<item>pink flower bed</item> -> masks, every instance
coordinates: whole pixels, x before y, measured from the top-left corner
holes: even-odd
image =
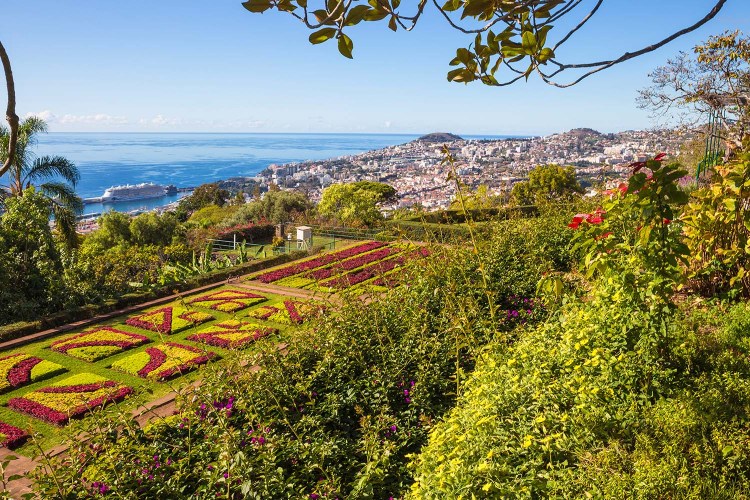
[[[28,433],[21,429],[6,423],[0,421],[0,446],[3,446],[9,449],[13,449],[23,444],[29,437]]]
[[[340,262],[329,268],[313,270],[305,276],[316,280],[326,279],[342,271],[349,271],[386,258],[400,252],[400,250],[393,247],[385,247],[370,253],[363,254]]]
[[[373,241],[358,245],[336,252],[326,254],[320,257],[259,275],[255,279],[264,283],[271,283],[307,271],[339,261],[386,246],[386,243]]]

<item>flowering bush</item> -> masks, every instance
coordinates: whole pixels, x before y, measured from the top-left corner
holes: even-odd
[[[148,337],[120,330],[110,327],[100,327],[60,339],[51,343],[50,349],[87,361],[92,362],[149,342]]]
[[[194,298],[188,303],[224,312],[234,312],[267,300],[266,297],[247,291],[232,289],[228,289],[211,293]]]
[[[0,358],[0,393],[51,377],[66,371],[66,368],[58,364],[30,355],[19,353]]]
[[[153,378],[157,380],[163,380],[186,373],[216,357],[216,352],[205,352],[197,348],[181,344],[169,342],[148,348],[143,351],[119,360],[112,364],[111,368],[144,378]]]
[[[21,445],[31,436],[25,431],[9,424],[0,421],[0,446],[3,446],[9,449],[13,449]]]
[[[215,318],[212,315],[204,312],[189,310],[179,307],[168,306],[155,310],[149,311],[139,315],[128,318],[125,323],[129,325],[164,334],[173,334],[211,320]]]
[[[90,373],[85,373],[72,376],[54,384],[28,393],[22,397],[10,399],[6,405],[10,408],[57,425],[62,425],[66,423],[72,418],[76,418],[97,407],[102,406],[110,402],[116,402],[121,400],[132,393],[132,389],[118,383]]]
[[[275,270],[260,274],[254,278],[264,283],[270,283],[307,271],[339,261],[386,246],[386,243],[373,241],[361,244],[334,252],[328,253],[320,257],[289,265]]]
[[[186,340],[205,343],[205,344],[228,349],[234,349],[246,347],[252,343],[262,338],[272,334],[278,333],[277,329],[262,326],[254,323],[244,322],[236,320],[227,320],[188,336]]]

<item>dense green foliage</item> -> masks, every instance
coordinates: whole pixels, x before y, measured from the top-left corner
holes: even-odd
[[[346,184],[334,184],[323,191],[318,208],[319,214],[343,225],[359,227],[364,226],[371,226],[383,220],[383,216],[380,211],[378,205],[395,197],[395,191],[392,187],[385,184],[367,181]]]
[[[531,205],[553,201],[569,200],[576,195],[584,192],[576,177],[575,170],[572,166],[564,167],[551,164],[538,166],[529,173],[529,180],[516,183],[511,190],[511,198],[516,205],[522,206]]]
[[[264,194],[261,199],[254,200],[244,205],[235,213],[222,221],[222,226],[228,227],[245,224],[251,222],[269,221],[275,224],[298,220],[304,217],[312,208],[312,203],[303,193],[292,191],[269,191]]]

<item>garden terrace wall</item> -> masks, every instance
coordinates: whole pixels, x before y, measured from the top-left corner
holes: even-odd
[[[157,289],[145,292],[123,294],[119,299],[113,299],[105,301],[100,304],[89,304],[78,308],[49,315],[34,321],[13,323],[8,325],[0,326],[0,342],[16,339],[48,329],[61,327],[70,323],[85,320],[157,299],[168,297],[179,292],[185,292],[201,286],[218,283],[234,277],[259,271],[268,268],[280,265],[303,257],[306,253],[302,251],[295,251],[288,254],[283,254],[259,261],[254,261],[193,277],[183,282],[173,283]]]

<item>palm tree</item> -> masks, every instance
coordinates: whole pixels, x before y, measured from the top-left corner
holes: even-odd
[[[75,192],[75,187],[80,179],[80,174],[75,164],[61,156],[50,156],[36,157],[32,150],[37,143],[38,134],[47,132],[47,124],[40,117],[28,117],[19,126],[16,154],[10,168],[5,176],[5,184],[0,186],[0,202],[12,196],[21,196],[24,190],[33,186],[50,198],[52,212],[55,218],[56,227],[70,246],[75,246],[76,238],[75,227],[77,214],[83,211],[83,201]],[[4,161],[7,153],[10,136],[8,129],[0,125],[0,164]]]

